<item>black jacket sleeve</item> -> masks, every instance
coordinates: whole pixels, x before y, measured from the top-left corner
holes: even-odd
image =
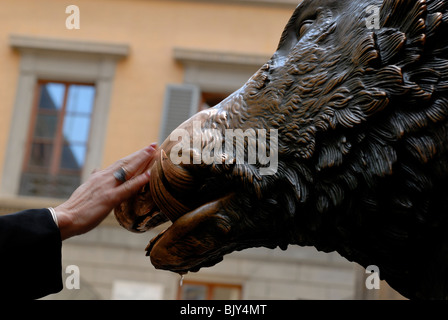
[[[62,272],[61,251],[62,243],[59,230],[48,209],[33,209],[7,215],[0,216],[0,298],[13,299],[36,299],[62,290]]]

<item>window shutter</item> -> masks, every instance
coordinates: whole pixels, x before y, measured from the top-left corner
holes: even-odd
[[[166,88],[163,113],[159,135],[159,144],[161,144],[171,132],[175,129],[182,123],[193,115],[198,111],[200,92],[199,88],[196,86],[188,84],[168,84]]]

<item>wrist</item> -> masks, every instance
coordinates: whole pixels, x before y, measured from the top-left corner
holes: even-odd
[[[55,223],[58,228],[59,228],[59,225],[57,215],[54,208],[53,207],[49,207],[48,209],[50,212]]]
[[[54,213],[54,219],[60,231],[61,236],[61,240],[64,240],[71,237],[75,235],[71,230],[73,224],[70,218],[70,214],[65,211],[61,206],[59,206],[53,209]]]

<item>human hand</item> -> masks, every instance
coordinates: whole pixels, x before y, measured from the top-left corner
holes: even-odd
[[[94,228],[120,203],[129,198],[149,181],[150,177],[149,171],[145,171],[152,159],[155,153],[156,143],[151,145],[117,161],[106,169],[92,173],[88,180],[75,190],[69,199],[54,209],[58,222],[62,240],[88,232]],[[121,167],[125,169],[127,181],[123,182],[118,181],[113,174]]]

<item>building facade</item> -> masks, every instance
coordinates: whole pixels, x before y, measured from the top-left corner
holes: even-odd
[[[242,85],[274,52],[283,29],[297,4],[297,0],[79,0],[71,2],[56,0],[1,0],[0,19],[0,88],[0,213],[5,214],[28,208],[55,206],[63,201],[95,168],[103,168],[123,157],[155,141],[161,142],[171,130],[197,111],[215,104]],[[67,240],[63,245],[63,275],[69,278],[69,266],[78,266],[80,277],[80,289],[67,287],[59,294],[47,298],[52,299],[337,299],[392,298],[397,296],[383,282],[381,290],[365,291],[366,272],[335,253],[323,254],[312,248],[291,247],[287,250],[251,249],[230,254],[218,265],[185,276],[180,287],[180,275],[154,269],[144,254],[145,245],[156,233],[136,235],[121,229],[111,214],[99,227],[87,234]]]

